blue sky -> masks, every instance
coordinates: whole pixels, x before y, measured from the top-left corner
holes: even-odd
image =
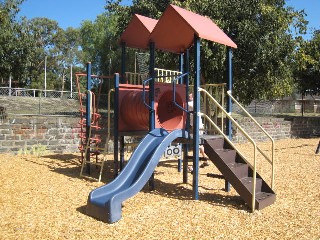
[[[80,27],[82,20],[94,20],[98,14],[102,14],[105,10],[104,8],[106,1],[104,0],[26,0],[21,6],[20,16],[25,16],[29,19],[36,17],[46,17],[50,19],[56,20],[59,24],[59,26],[65,29],[68,27]],[[309,22],[309,27],[310,29],[308,35],[305,37],[310,38],[313,29],[320,29],[320,16],[319,12],[320,8],[320,0],[286,0],[287,5],[293,7],[298,10],[304,9],[307,14],[306,18]],[[128,5],[132,0],[124,0],[123,3]]]

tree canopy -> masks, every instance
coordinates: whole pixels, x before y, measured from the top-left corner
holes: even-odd
[[[298,92],[303,94],[320,95],[320,30],[314,32],[313,38],[309,41],[303,41],[299,49],[298,50],[296,55],[295,74],[297,81],[297,88]]]
[[[66,84],[71,66],[82,72],[87,61],[92,63],[94,73],[107,75],[120,71],[120,55],[119,38],[134,13],[158,19],[170,3],[211,18],[239,47],[233,51],[234,94],[244,103],[249,103],[254,99],[272,99],[290,95],[295,90],[319,93],[319,56],[320,36],[319,31],[315,31],[313,38],[309,40],[305,40],[300,37],[296,37],[295,32],[304,33],[307,28],[304,11],[297,11],[285,5],[285,0],[205,0],[201,1],[191,0],[133,0],[130,6],[121,5],[121,0],[106,0],[106,12],[98,16],[95,21],[84,21],[79,29],[69,28],[65,30],[60,28],[57,22],[46,18],[40,18],[28,19],[24,17],[18,18],[19,7],[23,0],[0,0],[0,79],[8,79],[10,73],[13,78],[19,81],[21,87],[31,83],[30,87],[43,88],[44,68],[45,59],[47,63],[48,88],[61,90],[69,88]],[[227,81],[226,58],[226,47],[217,43],[201,40],[201,71],[203,79],[208,83],[219,83]],[[178,66],[178,57],[172,54],[157,51],[156,58],[157,67],[177,70]],[[139,50],[133,49],[128,51],[127,58],[128,70],[133,72],[134,60],[134,52]]]
[[[107,1],[107,10],[112,13],[118,16],[118,36],[124,30],[133,12],[146,16],[158,19],[169,3],[172,3],[202,15],[210,17],[238,46],[238,49],[234,50],[234,94],[240,98],[244,103],[249,103],[254,99],[270,99],[290,95],[294,87],[294,78],[292,70],[297,42],[291,33],[291,28],[295,27],[298,31],[303,33],[306,29],[304,17],[304,12],[298,12],[291,8],[285,6],[285,0],[251,0],[247,1],[235,0],[207,0],[199,1],[193,0],[177,1],[161,0],[163,1],[147,0],[134,0],[132,6],[125,6],[119,5],[120,1]],[[215,83],[226,82],[226,46],[202,40],[201,63],[201,72],[203,77],[207,83]],[[162,54],[162,59],[157,59],[158,64],[162,64],[166,67],[172,67],[175,62]]]

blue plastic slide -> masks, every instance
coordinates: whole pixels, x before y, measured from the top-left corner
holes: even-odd
[[[165,150],[172,141],[180,137],[187,138],[187,132],[181,129],[175,130],[170,133],[161,128],[157,128],[147,134],[139,144],[126,165],[119,175],[111,182],[92,191],[89,195],[87,204],[86,213],[91,216],[98,219],[109,223],[113,223],[121,219],[122,211],[122,202],[138,193],[148,181],[152,175],[152,174]]]

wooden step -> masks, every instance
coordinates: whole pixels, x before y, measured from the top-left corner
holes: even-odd
[[[251,177],[244,177],[240,179],[241,182],[252,195],[253,189],[253,178]],[[262,179],[258,178],[256,178],[256,185],[255,189],[256,193],[259,192],[261,192],[262,183]]]
[[[236,176],[240,179],[248,176],[248,165],[243,163],[236,162],[232,162],[232,163],[227,164],[231,170],[232,171],[234,172]]]
[[[256,209],[259,210],[260,210],[264,208],[273,204],[276,200],[276,194],[268,192],[258,192],[260,193],[256,193]]]
[[[222,160],[227,164],[230,163],[234,163],[236,158],[236,151],[231,149],[215,149],[215,151],[221,159]]]
[[[220,137],[219,138],[205,139],[205,142],[209,145],[214,149],[223,149],[224,147],[224,139]]]
[[[232,185],[237,192],[248,205],[250,208],[252,205],[253,181],[253,176],[252,178],[253,171],[249,165],[246,162],[229,144],[221,142],[222,139],[216,138],[214,139],[206,139],[204,144],[205,152],[219,170],[223,175],[226,180]],[[276,195],[273,191],[268,185],[261,177],[257,172],[256,177],[255,193],[256,192],[255,208],[259,210],[263,208],[272,204],[276,199]]]

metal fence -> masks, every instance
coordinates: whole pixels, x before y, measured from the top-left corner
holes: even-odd
[[[72,115],[79,116],[79,100],[77,92],[63,91],[36,89],[18,88],[0,87],[0,106],[5,107],[8,114],[35,115],[35,114],[48,115]]]
[[[18,88],[0,87],[0,96],[11,96],[30,97],[39,97],[58,98],[77,99],[78,99],[78,94],[77,92],[63,91],[50,90],[36,89]]]

